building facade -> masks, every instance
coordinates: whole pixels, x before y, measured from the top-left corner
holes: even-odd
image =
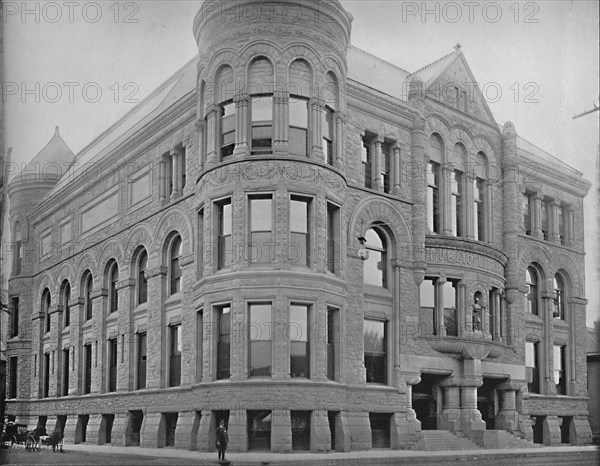
[[[67,441],[207,450],[214,448],[215,425],[225,418],[232,450],[312,451],[408,448],[418,443],[424,430],[446,430],[467,436],[480,445],[490,445],[497,430],[549,445],[590,443],[587,400],[585,325],[583,198],[591,185],[577,171],[519,137],[512,123],[496,124],[460,48],[412,74],[350,45],[351,17],[338,1],[245,1],[204,3],[193,22],[199,54],[75,157],[57,132],[50,142],[8,186],[14,258],[9,288],[8,393],[7,414],[21,422],[61,429]]]

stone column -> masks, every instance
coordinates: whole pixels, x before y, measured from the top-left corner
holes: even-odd
[[[435,292],[437,297],[436,301],[437,305],[434,311],[435,334],[439,336],[445,336],[447,335],[444,319],[444,303],[443,288],[447,281],[445,276],[438,279],[435,284]]]
[[[468,305],[467,304],[467,285],[461,280],[458,284],[456,291],[457,295],[457,317],[458,337],[461,337],[465,334],[471,333],[470,331],[472,328],[472,324],[469,326],[470,317],[466,317],[472,313],[467,312]]]
[[[328,414],[326,410],[319,409],[312,412],[310,425],[311,429],[310,434],[310,448],[311,452],[317,452],[330,451],[331,447],[331,432],[329,426]]]
[[[284,156],[288,154],[288,139],[289,117],[289,96],[286,92],[277,90],[273,94],[274,102],[273,127],[273,155]]]
[[[494,208],[493,197],[493,192],[492,185],[490,181],[486,181],[483,183],[484,197],[484,231],[483,240],[486,242],[493,242],[493,217],[492,212]]]
[[[165,438],[164,426],[161,426],[162,413],[146,413],[145,411],[140,433],[140,446],[146,448],[160,448],[164,446]]]
[[[80,370],[82,361],[81,361],[83,354],[82,350],[81,331],[81,325],[80,320],[83,312],[84,302],[83,298],[74,298],[69,301],[70,310],[71,314],[70,319],[70,338],[69,357],[71,366],[69,372],[69,382],[68,395],[72,396],[80,394],[81,380],[81,374]],[[74,433],[75,427],[72,428]],[[75,416],[75,423],[77,418]]]
[[[235,140],[234,157],[242,158],[249,155],[248,120],[249,116],[249,98],[248,94],[238,94],[233,98],[236,108],[236,119]]]
[[[344,155],[344,133],[345,115],[339,111],[335,113],[334,117],[335,125],[335,134],[334,145],[336,164],[336,168],[343,173],[345,172]]]
[[[464,236],[468,239],[475,239],[475,226],[477,220],[474,203],[475,201],[474,194],[476,178],[476,174],[469,172],[465,172],[463,175],[463,186],[465,187],[462,198],[462,213],[464,225],[463,232]]]
[[[218,144],[217,131],[218,125],[217,121],[219,112],[219,107],[215,105],[209,105],[206,110],[206,117],[207,121],[206,126],[206,168],[209,168],[218,162]]]
[[[310,132],[312,136],[311,141],[310,158],[325,164],[326,161],[322,146],[322,124],[324,101],[316,97],[312,97],[309,102],[311,127]]]
[[[481,360],[477,359],[463,359],[463,376],[461,380],[461,397],[462,431],[467,437],[472,439],[477,436],[476,431],[486,431],[486,425],[477,407],[477,389],[483,384],[482,377]]]
[[[531,230],[532,228],[532,236],[539,239],[543,239],[542,225],[541,226],[542,218],[542,204],[543,196],[536,192],[531,198],[533,201],[533,214],[531,219],[532,223]]]
[[[452,196],[451,189],[451,181],[454,175],[452,166],[443,163],[440,167],[440,177],[439,196],[440,220],[441,224],[440,231],[445,235],[453,235],[451,221],[451,200]]]
[[[132,294],[135,293],[135,280],[127,278],[117,282],[118,302],[118,351],[117,374],[117,392],[127,391],[133,388],[134,370],[135,365],[134,354],[135,354],[131,304],[132,300]]]
[[[417,419],[416,414],[412,406],[412,387],[421,381],[420,373],[405,373],[400,377],[406,389],[405,399],[406,407],[406,412],[401,423],[402,428],[399,432],[402,440],[399,444],[404,444],[408,441],[409,442],[415,439],[415,434],[421,431],[421,422]]]
[[[120,413],[115,413],[112,427],[111,436],[111,445],[116,446],[128,446],[126,440],[126,429],[128,418],[128,412],[122,412]]]
[[[290,452],[292,448],[291,421],[291,414],[289,410],[279,409],[273,409],[271,414],[272,418],[271,427],[271,451],[280,453],[285,452]]]
[[[561,436],[560,425],[559,421],[558,416],[554,415],[548,415],[544,417],[543,424],[543,440],[545,446],[553,446],[551,445],[560,446],[561,444]]]
[[[392,145],[391,149],[392,165],[392,177],[393,183],[392,194],[396,196],[400,194],[401,190],[401,145],[397,142]]]
[[[173,187],[172,191],[170,195],[171,200],[175,199],[181,196],[181,155],[178,149],[172,149],[170,152],[172,162],[173,178]]]
[[[105,391],[105,370],[106,366],[105,355],[106,342],[105,309],[104,305],[107,300],[108,294],[108,290],[103,288],[93,290],[91,294],[92,302],[92,318],[91,322],[92,326],[92,339],[91,343],[92,347],[92,357],[91,394],[102,393]]]
[[[104,438],[101,438],[100,432],[100,428],[102,423],[102,414],[90,414],[86,430],[86,439],[85,443],[93,445],[94,444],[104,444]]]
[[[550,241],[556,244],[560,244],[561,240],[559,232],[559,212],[561,208],[561,201],[557,199],[553,199],[550,205],[551,207],[551,212],[549,212],[549,237]]]
[[[205,119],[198,119],[196,122],[196,128],[198,135],[198,173],[202,172],[204,167],[205,147],[206,123]]]
[[[49,387],[49,397],[60,396],[61,376],[61,367],[62,363],[61,359],[62,341],[61,329],[62,317],[61,306],[55,304],[50,306],[48,310],[50,321],[50,337],[51,353]]]
[[[511,381],[507,381],[497,386],[497,390],[499,394],[499,411],[495,423],[496,429],[505,430],[509,432],[519,432],[519,414],[516,405],[516,396],[517,392],[521,387],[521,385]]]
[[[556,389],[553,378],[553,344],[554,340],[553,335],[553,313],[555,293],[546,291],[541,293],[542,301],[542,305],[540,317],[543,319],[543,337],[540,343],[540,347],[543,347],[543,351],[540,356],[541,360],[540,369],[543,370],[544,376],[541,388],[541,393],[552,395],[556,394]],[[552,279],[547,279],[546,289],[552,289]]]
[[[185,412],[179,412],[177,422],[175,433],[175,438],[174,447],[187,450],[193,450],[197,440],[197,432],[194,432],[194,425],[196,422],[196,411],[187,411]]]
[[[372,168],[373,188],[378,191],[383,191],[382,159],[382,149],[383,139],[377,136],[372,143],[372,147],[374,148],[372,158]]]
[[[197,433],[196,449],[199,451],[213,451],[215,448],[214,436],[215,422],[213,418],[213,414],[211,410],[201,410]],[[232,440],[230,431],[227,432],[231,442]],[[213,432],[213,436],[211,439],[211,432]]]
[[[167,161],[162,157],[159,163],[159,196],[161,203],[166,201],[170,193],[167,194],[167,186],[166,182],[167,176]]]
[[[164,319],[164,313],[162,309],[164,300],[164,283],[167,273],[167,267],[160,266],[146,271],[148,279],[148,299],[147,322],[147,369],[146,388],[159,388],[164,387],[165,377],[163,370],[165,366],[165,353],[166,331]]]
[[[443,430],[449,430],[453,432],[461,431],[461,413],[460,390],[457,380],[453,377],[449,377],[449,378],[441,382],[440,386],[443,390],[442,412],[440,414],[438,425],[438,429]]]

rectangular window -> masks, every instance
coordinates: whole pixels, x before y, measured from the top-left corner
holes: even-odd
[[[19,332],[19,297],[15,297],[11,299],[11,304],[10,327],[10,338],[18,336]]]
[[[15,272],[16,276],[21,274],[23,258],[23,248],[22,241],[20,240],[16,240],[15,249]]]
[[[84,363],[83,386],[83,391],[85,395],[91,393],[92,364],[92,345],[87,343],[84,347]]]
[[[233,255],[232,230],[232,208],[231,199],[226,199],[216,204],[216,209],[218,225],[218,269],[222,269],[231,266]]]
[[[551,207],[549,203],[544,199],[541,204],[541,228],[543,235],[544,240],[549,240],[548,219],[548,214]]]
[[[531,393],[540,393],[540,385],[539,362],[539,343],[529,342],[525,342],[525,355],[526,373],[528,385],[528,391]]]
[[[252,450],[271,451],[271,426],[272,418],[271,411],[253,411],[249,410],[247,413],[247,426],[248,450]]]
[[[231,305],[224,305],[216,308],[216,314],[218,325],[217,356],[217,379],[226,379],[230,377],[231,367],[230,369],[231,324]]]
[[[174,325],[170,327],[170,343],[169,366],[169,387],[173,387],[180,386],[181,382],[181,362],[182,340],[182,325]]]
[[[306,266],[310,266],[310,212],[311,200],[300,196],[291,196],[290,205],[290,244],[287,249],[287,260],[296,265]]]
[[[272,131],[273,109],[271,96],[253,96],[251,100],[252,128],[251,127],[252,147],[251,154],[266,154],[272,152]]]
[[[339,348],[339,309],[330,307],[328,307],[327,312],[327,378],[330,380],[336,380],[336,376],[339,354],[338,356]]]
[[[310,450],[310,433],[311,427],[310,425],[311,411],[291,411],[291,420],[292,442],[292,451],[306,451]]]
[[[232,102],[221,105],[220,111],[221,115],[220,125],[221,123],[221,136],[220,140],[221,156],[223,158],[233,154],[235,146],[235,135],[236,113],[236,105]]]
[[[522,206],[523,224],[525,231],[525,235],[531,235],[531,200],[529,194],[524,194],[522,200]]]
[[[196,382],[201,382],[203,375],[203,353],[204,333],[204,329],[203,310],[199,310],[197,313],[196,336],[196,376],[195,378]]]
[[[309,306],[305,305],[292,304],[290,308],[289,325],[290,357],[290,377],[310,378],[310,349],[309,326]]]
[[[435,162],[429,162],[427,166],[427,205],[428,225],[430,233],[440,233],[439,223],[439,181],[440,183],[439,174],[439,164]]]
[[[391,419],[391,415],[386,413],[369,413],[369,417],[372,436],[372,448],[390,448]]]
[[[117,361],[118,363],[117,348],[118,346],[116,338],[108,340],[108,388],[108,392],[115,392],[117,385]]]
[[[49,395],[50,370],[50,353],[44,353],[43,372],[43,389],[42,398],[47,398]]]
[[[484,181],[480,179],[476,179],[474,182],[474,216],[473,220],[474,224],[474,238],[479,241],[484,241]]]
[[[458,237],[463,236],[462,227],[462,172],[455,170],[451,176],[451,226],[452,234]]]
[[[443,312],[444,324],[447,336],[458,336],[458,329],[456,287],[456,282],[449,281],[443,284],[443,296],[444,308]]]
[[[422,335],[432,335],[436,333],[435,308],[436,310],[436,287],[434,279],[424,279],[419,288],[420,298],[420,309],[419,320]]]
[[[8,398],[11,399],[18,397],[18,357],[9,357],[9,373]]]
[[[366,188],[373,188],[372,171],[372,156],[371,143],[364,136],[361,140],[361,159],[363,167],[364,182]]]
[[[565,346],[561,345],[554,345],[553,350],[554,381],[556,389],[556,393],[559,395],[567,395],[566,388],[567,387],[566,380],[566,361],[565,357],[566,355]]]
[[[204,249],[206,246],[204,242],[204,208],[201,208],[198,212],[198,246],[197,251],[198,253],[197,270],[198,277],[202,277],[204,274]]]
[[[382,146],[382,159],[381,174],[383,181],[383,189],[385,193],[390,193],[390,184],[391,162],[391,145],[383,142]]]
[[[308,100],[296,96],[292,96],[289,101],[289,150],[290,154],[305,156],[307,155],[308,121]]]
[[[385,322],[365,319],[364,322],[364,360],[366,371],[367,383],[372,383],[387,384],[387,352],[386,329]]]
[[[69,374],[70,364],[69,366],[70,358],[70,352],[68,348],[62,350],[62,368],[61,391],[61,396],[68,396],[69,388]]]
[[[272,238],[272,230],[273,217],[272,208],[272,198],[269,194],[268,196],[252,196],[249,200],[250,243],[248,249],[248,257],[250,262],[255,263],[270,263],[274,259],[272,256],[273,243]]]
[[[175,446],[175,434],[177,425],[178,417],[178,413],[164,413],[165,429],[165,446],[170,447]]]
[[[339,245],[340,217],[340,208],[333,204],[327,202],[327,244],[326,246],[327,250],[326,254],[328,271],[332,273],[338,273],[340,265],[339,248],[338,243]]]
[[[327,164],[333,166],[335,161],[335,157],[333,152],[334,128],[334,112],[329,107],[325,107],[322,123],[323,149],[325,155],[325,159]]]
[[[147,333],[143,332],[137,334],[137,366],[136,389],[142,389],[146,388],[147,352]]]
[[[566,244],[565,229],[565,220],[566,216],[564,211],[564,207],[562,207],[558,209],[558,226],[559,230],[558,232],[560,239],[560,244],[564,245]]]
[[[249,326],[248,330],[249,348],[249,376],[271,376],[272,358],[272,313],[271,304],[249,304]]]

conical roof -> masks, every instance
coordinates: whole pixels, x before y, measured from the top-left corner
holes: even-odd
[[[58,181],[69,168],[75,160],[75,155],[62,138],[59,131],[59,127],[57,125],[54,135],[42,150],[18,173],[11,179],[10,184],[27,181]]]

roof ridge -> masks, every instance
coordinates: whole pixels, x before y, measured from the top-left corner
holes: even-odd
[[[380,62],[388,64],[401,71],[408,73],[408,70],[404,69],[393,63],[375,55],[356,46],[352,45],[349,47],[352,48],[365,54],[374,59],[375,59]]]
[[[412,73],[409,73],[407,77],[409,77],[413,76],[422,71],[444,60],[450,56],[451,55],[456,54],[456,52],[451,52],[447,54],[423,67]]]

